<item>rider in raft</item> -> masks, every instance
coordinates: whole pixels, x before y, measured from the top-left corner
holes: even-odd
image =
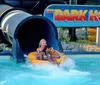
[[[44,57],[46,57],[45,54],[46,56],[45,52],[45,49],[47,45],[47,43],[45,39],[41,39],[39,43],[39,47],[37,49],[37,56],[36,54],[37,59],[42,60],[44,60]]]
[[[47,60],[53,64],[55,64],[59,65],[59,64],[56,60],[59,56],[59,54],[49,46],[47,46],[47,43],[45,39],[41,39],[39,43],[39,48],[37,48],[37,56],[36,54],[37,59],[42,60]]]

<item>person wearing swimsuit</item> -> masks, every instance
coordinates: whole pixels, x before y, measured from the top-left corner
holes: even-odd
[[[50,54],[51,54],[51,61],[49,61],[53,64],[57,64],[59,67],[59,64],[61,63],[57,62],[57,59],[59,55],[55,50],[52,50]]]
[[[39,47],[37,49],[37,56],[36,54],[37,58],[37,59],[41,60],[45,60],[43,59],[46,58],[45,51],[45,49],[47,45],[47,43],[45,39],[41,39],[39,43]]]

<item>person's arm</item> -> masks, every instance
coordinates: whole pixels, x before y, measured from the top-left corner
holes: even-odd
[[[41,53],[40,52],[40,49],[38,47],[37,49],[37,54]]]
[[[58,62],[55,63],[59,66],[60,63]]]
[[[47,47],[46,52],[46,56],[50,56],[50,51]]]
[[[42,53],[40,48],[37,48],[37,59],[42,60],[43,56],[42,58],[43,55],[43,51]]]
[[[56,61],[51,61],[52,64],[57,64],[58,67],[60,63]]]

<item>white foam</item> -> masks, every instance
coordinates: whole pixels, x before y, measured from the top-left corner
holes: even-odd
[[[90,73],[85,71],[81,72],[83,71],[79,71],[74,69],[75,67],[75,61],[69,58],[68,58],[64,61],[66,62],[63,62],[60,66],[59,68],[57,65],[48,64],[44,65],[39,66],[41,65],[29,65],[31,64],[22,65],[22,67],[29,69],[32,71],[34,72],[28,73],[22,73],[15,76],[20,77],[24,77],[39,78],[66,78],[74,76],[86,76],[90,75]],[[67,70],[64,70],[63,67],[67,67]]]
[[[24,77],[25,78],[26,77],[37,78],[41,79],[39,78],[66,78],[70,77],[74,76],[72,77],[77,76],[86,76],[90,75],[90,73],[85,71],[81,72],[83,71],[79,71],[74,69],[64,70],[58,67],[59,66],[52,65],[48,64],[50,65],[45,65],[41,66],[37,65],[33,66],[34,65],[28,65],[30,66],[26,68],[28,68],[34,71],[31,73],[23,73],[16,75],[19,79],[19,77]]]
[[[1,80],[0,85],[4,85],[6,82],[6,80],[3,81],[2,82]]]
[[[60,64],[60,66],[61,68],[66,67],[70,69],[75,68],[75,61],[70,58],[67,58],[64,62]]]

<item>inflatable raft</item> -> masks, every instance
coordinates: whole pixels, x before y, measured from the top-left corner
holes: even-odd
[[[36,64],[40,65],[49,64],[51,63],[46,60],[38,60],[36,57],[37,52],[32,52],[28,54],[28,58],[30,63],[34,65]],[[64,61],[68,58],[57,51],[58,55],[59,53],[60,58],[57,58],[57,62],[60,63],[64,62]]]

